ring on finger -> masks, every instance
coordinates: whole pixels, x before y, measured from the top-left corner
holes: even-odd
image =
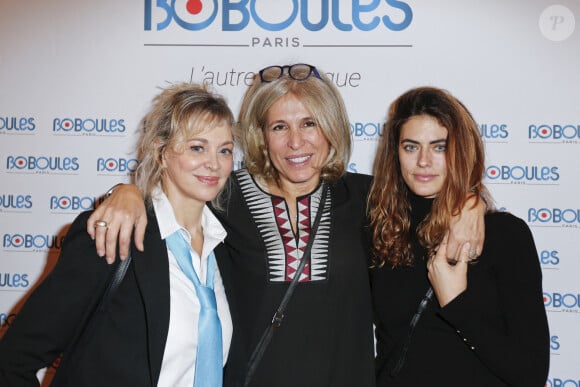
[[[475,250],[470,250],[468,256],[470,260],[473,260],[477,255],[477,251]]]
[[[98,220],[94,222],[94,228],[101,227],[108,228],[108,223],[106,221],[102,220]]]

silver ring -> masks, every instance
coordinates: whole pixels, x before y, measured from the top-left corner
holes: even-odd
[[[108,223],[106,221],[102,220],[98,220],[94,222],[94,228],[99,227],[103,227],[107,228],[108,227]]]
[[[456,262],[459,263],[459,262],[469,264],[470,262],[470,260],[467,260],[461,259]]]
[[[469,252],[469,256],[468,256],[470,260],[472,260],[477,256],[477,252],[476,250],[472,250]]]

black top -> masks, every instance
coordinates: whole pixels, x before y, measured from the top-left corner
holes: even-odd
[[[255,373],[251,386],[278,387],[359,387],[374,386],[372,311],[367,265],[368,247],[364,237],[366,199],[371,179],[367,176],[348,174],[335,183],[331,184],[320,225],[313,245],[311,259],[288,305],[282,326],[274,331],[273,337]],[[232,183],[227,205],[223,212],[216,212],[228,233],[224,248],[216,248],[216,256],[230,305],[234,329],[232,342],[225,370],[224,387],[239,386],[243,383],[249,358],[264,330],[269,324],[293,276],[293,271],[299,262],[295,260],[297,248],[303,248],[309,237],[309,230],[318,209],[322,188],[318,187],[314,192],[298,199],[299,235],[294,235],[287,221],[287,207],[283,199],[262,191],[246,170],[237,170],[232,176]]]
[[[483,387],[504,386],[543,387],[548,374],[549,354],[549,335],[546,315],[543,303],[541,269],[532,235],[524,221],[508,213],[491,213],[485,216],[486,237],[482,254],[477,263],[468,267],[468,288],[442,309],[435,297],[423,314],[414,331],[404,365],[397,377],[391,378],[390,371],[399,357],[400,350],[407,336],[410,321],[429,286],[423,249],[413,235],[414,266],[394,269],[386,265],[382,268],[370,270],[375,316],[377,347],[377,387],[394,386],[416,387],[429,386],[458,386]],[[411,197],[413,231],[430,209],[433,200]]]
[[[35,374],[38,370],[51,364],[64,351],[63,356],[51,386],[97,387],[108,386],[156,386],[159,378],[169,325],[169,266],[166,246],[161,237],[156,218],[152,211],[148,215],[144,253],[132,247],[132,261],[122,282],[105,308],[95,310],[115,267],[97,255],[94,242],[86,231],[86,224],[91,212],[82,213],[76,218],[67,234],[56,266],[31,295],[0,342],[0,386],[40,386]]]

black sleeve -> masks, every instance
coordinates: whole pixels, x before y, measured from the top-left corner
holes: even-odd
[[[487,257],[497,262],[496,278],[501,300],[501,308],[504,319],[505,330],[486,324],[486,320],[479,318],[477,313],[478,301],[486,295],[477,294],[469,288],[441,310],[440,315],[457,329],[458,333],[463,336],[475,353],[491,372],[511,386],[544,386],[548,374],[549,360],[549,335],[547,318],[543,302],[541,269],[534,241],[531,233],[524,221],[509,214],[498,214],[494,223],[485,227],[496,227],[501,230],[495,234],[502,234],[500,248],[493,251],[501,251],[498,257]]]
[[[66,235],[58,261],[53,270],[30,296],[0,342],[0,386],[38,386],[37,371],[51,364],[64,351],[83,327],[86,320],[90,315],[104,290],[112,268],[104,259],[97,256],[94,243],[86,231],[86,222],[90,214],[86,212],[77,217]]]

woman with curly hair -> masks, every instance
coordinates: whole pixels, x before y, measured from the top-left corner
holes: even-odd
[[[450,218],[460,212],[471,192],[491,204],[491,197],[482,182],[484,171],[484,148],[476,123],[464,105],[446,91],[422,86],[404,93],[391,106],[374,165],[374,178],[369,197],[369,208],[373,239],[373,264],[371,278],[377,341],[377,387],[468,386],[543,386],[547,377],[549,358],[549,333],[542,297],[542,278],[537,253],[531,232],[524,221],[508,213],[490,211],[485,217],[485,242],[480,257],[476,260],[468,242],[464,244],[458,259],[447,259],[447,233]]]

